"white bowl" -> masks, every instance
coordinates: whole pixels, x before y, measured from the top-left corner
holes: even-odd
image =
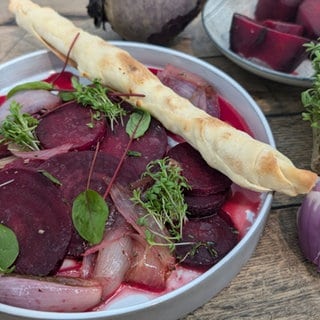
[[[202,12],[202,21],[205,29],[214,44],[222,54],[241,67],[257,75],[265,78],[271,80],[290,85],[306,87],[310,87],[312,83],[312,77],[314,73],[310,60],[303,61],[293,73],[288,73],[280,72],[260,65],[242,57],[230,50],[229,42],[230,30],[233,14],[238,13],[254,18],[254,12],[258,0],[208,0],[206,3]]]
[[[138,293],[134,293],[119,300],[110,308],[100,311],[73,313],[62,313],[28,310],[7,305],[0,303],[0,320],[13,319],[53,319],[57,320],[78,319],[138,320],[158,320],[162,319],[171,320],[179,319],[205,303],[218,293],[234,278],[253,253],[263,230],[272,201],[272,193],[257,194],[261,199],[260,209],[250,228],[236,246],[219,262],[206,272],[179,288],[165,294],[147,299]],[[216,88],[234,107],[245,119],[255,138],[270,144],[274,146],[274,140],[269,125],[260,109],[246,91],[237,83],[227,75],[213,66],[203,61],[177,51],[151,45],[126,42],[112,42],[116,45],[130,52],[134,57],[150,67],[161,68],[169,63],[200,75],[213,84]],[[37,51],[6,63],[0,66],[0,95],[8,91],[13,85],[22,82],[46,78],[50,72],[61,70],[62,64],[53,54],[46,51]]]

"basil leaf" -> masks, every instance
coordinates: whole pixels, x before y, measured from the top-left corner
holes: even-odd
[[[49,91],[54,89],[53,85],[47,82],[43,81],[36,81],[32,82],[29,82],[18,85],[13,88],[9,91],[7,95],[7,99],[8,99],[14,95],[16,93],[20,91],[29,90],[49,90]]]
[[[144,135],[145,133],[148,129],[150,125],[151,120],[151,116],[150,113],[142,111],[139,110],[131,114],[126,126],[126,131],[128,135],[134,139],[136,139]]]
[[[9,228],[2,224],[0,224],[0,272],[8,273],[13,271],[14,267],[15,266],[12,266],[17,257],[19,253],[19,246],[18,241],[14,232]]]
[[[96,244],[102,241],[106,221],[109,215],[109,209],[105,201],[96,191],[88,189],[77,196],[73,203],[72,211],[72,215],[73,223],[80,236],[86,240],[91,244]]]

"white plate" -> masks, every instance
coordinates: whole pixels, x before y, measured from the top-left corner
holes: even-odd
[[[251,221],[252,216],[249,208],[244,204],[236,203],[231,205],[232,209],[248,216],[248,222],[251,226],[233,250],[208,271],[200,275],[183,286],[161,295],[154,295],[137,291],[131,291],[119,296],[113,303],[101,311],[74,313],[60,313],[33,311],[0,304],[0,320],[25,319],[53,319],[57,320],[78,319],[138,320],[175,320],[184,316],[208,301],[227,285],[237,274],[253,253],[264,227],[272,201],[272,193],[259,194],[245,191],[246,196],[260,197],[261,201],[260,210],[255,213],[255,218]],[[245,115],[245,121],[256,138],[274,146],[274,140],[269,125],[260,109],[246,91],[237,83],[227,75],[210,64],[180,52],[156,46],[129,42],[112,42],[116,45],[128,51],[136,58],[148,66],[156,68],[162,68],[169,63],[200,75],[205,79],[214,84],[219,93],[227,99],[241,115]],[[8,62],[0,66],[0,95],[4,95],[11,87],[19,83],[34,80],[45,79],[50,74],[61,70],[63,64],[53,54],[43,50],[29,54]],[[183,271],[182,276],[187,277],[191,276]],[[73,68],[68,69],[76,73]]]
[[[254,18],[254,11],[258,0],[208,0],[202,12],[202,21],[205,29],[215,45],[226,57],[243,68],[257,75],[265,78],[271,80],[290,85],[306,87],[310,87],[312,83],[313,70],[310,60],[306,60],[291,74],[277,71],[257,64],[244,58],[230,50],[229,41],[230,30],[232,19],[234,13],[240,13],[252,18]]]

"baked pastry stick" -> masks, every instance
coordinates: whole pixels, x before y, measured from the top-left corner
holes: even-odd
[[[69,62],[78,69],[81,75],[91,79],[98,78],[107,86],[121,92],[143,94],[145,97],[132,97],[127,100],[137,107],[149,112],[163,124],[170,131],[181,136],[200,152],[202,156],[210,166],[217,169],[225,174],[235,183],[243,187],[260,192],[271,191],[277,191],[292,196],[309,192],[316,182],[317,175],[310,171],[296,168],[288,158],[269,145],[256,140],[245,133],[236,129],[220,120],[211,116],[194,106],[187,100],[179,96],[166,86],[142,64],[136,60],[127,52],[105,41],[82,30],[50,8],[41,7],[28,0],[10,0],[9,10],[16,16],[17,23],[38,38],[46,46],[64,61],[75,38],[79,35],[71,51]]]

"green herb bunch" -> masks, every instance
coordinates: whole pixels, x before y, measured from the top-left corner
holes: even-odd
[[[125,110],[121,107],[120,103],[115,103],[111,101],[107,94],[108,89],[102,85],[100,80],[94,79],[92,85],[84,85],[79,82],[76,77],[71,77],[72,84],[74,91],[61,92],[60,95],[64,101],[76,100],[76,101],[84,106],[88,106],[92,108],[96,113],[95,118],[99,117],[101,112],[110,122],[111,127],[113,130],[113,124],[120,118],[126,114]]]
[[[182,239],[182,231],[183,225],[186,219],[187,205],[184,200],[183,191],[190,188],[186,180],[181,174],[181,168],[177,165],[172,163],[170,159],[167,157],[163,159],[153,161],[149,163],[142,177],[151,177],[153,181],[152,186],[144,192],[140,189],[135,189],[131,200],[136,204],[140,205],[146,210],[147,214],[139,219],[138,224],[147,226],[147,219],[151,216],[162,231],[164,227],[169,230],[170,234],[165,240],[171,245]],[[160,235],[148,228],[146,232],[146,237],[148,242],[153,245],[156,244],[154,240],[156,235]]]
[[[303,120],[310,121],[312,127],[316,128],[320,128],[320,43],[311,42],[306,44],[305,43],[306,50],[310,55],[311,60],[312,58],[312,65],[315,73],[314,74],[313,83],[311,88],[301,93],[301,100],[306,110],[302,115]]]
[[[26,150],[32,150],[34,151],[39,150],[39,142],[35,135],[35,130],[37,126],[39,121],[37,119],[26,113],[22,113],[21,110],[22,106],[14,100],[10,105],[10,113],[4,120],[1,124],[0,129],[0,143],[8,143],[12,142],[16,144]]]

